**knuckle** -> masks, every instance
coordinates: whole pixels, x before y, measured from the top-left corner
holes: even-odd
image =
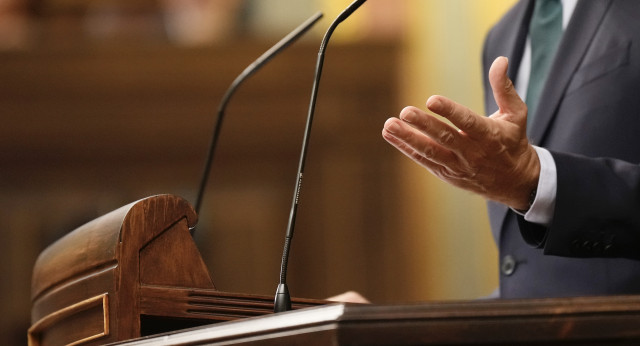
[[[492,153],[494,157],[498,157],[504,153],[506,149],[506,147],[501,143],[497,141],[488,141],[486,144],[486,150]]]
[[[435,150],[432,146],[428,145],[424,145],[421,151],[422,156],[426,158],[433,158],[435,155]]]
[[[439,173],[440,173],[441,180],[442,179],[449,181],[453,180],[456,178],[458,178],[449,170],[445,169],[441,169]]]
[[[449,167],[444,167],[441,171],[442,177],[448,181],[452,182],[456,181],[459,182],[463,180],[465,180],[465,173],[461,172],[456,169]]]
[[[427,158],[420,152],[416,151],[415,151],[410,155],[411,159],[420,164],[421,164],[426,167],[432,162]]]
[[[500,129],[496,127],[492,127],[484,129],[483,133],[487,138],[488,136],[488,143],[500,143],[499,141],[502,137],[501,135],[502,133]]]
[[[462,121],[462,126],[463,124],[464,129],[474,129],[477,125],[477,120],[475,116],[469,111],[468,110]]]
[[[446,169],[440,165],[432,170],[432,174],[433,174],[438,178],[442,180],[446,181],[450,179]]]
[[[454,134],[449,131],[446,131],[446,130],[439,133],[438,140],[441,144],[446,145],[451,145],[455,141],[455,137]]]
[[[421,154],[418,152],[416,151],[411,153],[411,159],[412,159],[417,162],[421,162],[421,161],[423,158]]]
[[[504,88],[505,92],[509,93],[514,92],[515,92],[515,87],[513,83],[510,78],[506,78],[505,86]]]

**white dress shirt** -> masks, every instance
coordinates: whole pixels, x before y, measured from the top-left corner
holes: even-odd
[[[553,218],[557,187],[557,172],[554,160],[550,152],[543,148],[534,146],[540,161],[540,175],[535,199],[530,208],[524,215],[525,220],[531,222],[548,226],[551,222]],[[531,42],[529,37],[526,38],[525,48],[518,72],[515,84],[516,91],[520,95],[526,95],[531,67]],[[566,28],[573,13],[578,0],[561,0],[563,9],[563,19],[562,24],[563,30]]]

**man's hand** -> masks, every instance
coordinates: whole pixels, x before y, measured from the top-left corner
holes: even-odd
[[[355,291],[348,291],[341,294],[336,295],[328,298],[326,298],[326,300],[338,302],[349,303],[371,304],[369,303],[371,302],[359,293]]]
[[[429,98],[426,105],[429,110],[449,120],[454,127],[415,107],[407,107],[402,110],[398,118],[391,118],[386,121],[382,134],[385,140],[445,182],[507,205],[518,210],[527,210],[529,206],[529,195],[536,188],[540,171],[540,164],[535,150],[529,143],[526,136],[526,126],[527,108],[516,92],[511,80],[506,75],[509,60],[500,56],[493,63],[489,72],[489,79],[499,110],[489,117],[482,116],[442,96],[433,96]]]

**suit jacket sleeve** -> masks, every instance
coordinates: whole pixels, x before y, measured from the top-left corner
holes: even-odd
[[[640,258],[640,166],[625,161],[608,158],[594,158],[568,153],[552,152],[557,167],[558,185],[554,218],[550,226],[546,228],[526,222],[523,218],[519,219],[522,234],[525,240],[532,245],[544,248],[544,254],[574,257],[613,257]]]

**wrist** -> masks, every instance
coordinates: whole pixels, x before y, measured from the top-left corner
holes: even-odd
[[[508,205],[517,210],[525,212],[529,210],[533,204],[536,198],[541,167],[537,153],[533,147],[529,145],[528,155],[528,159],[525,160],[526,164],[523,169],[519,180],[522,184],[513,184],[517,186],[517,190],[513,195],[517,197]]]

